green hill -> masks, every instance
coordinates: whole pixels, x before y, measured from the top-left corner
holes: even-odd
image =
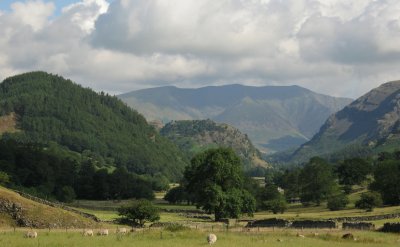
[[[211,120],[183,120],[179,121],[173,121],[167,124],[161,129],[160,133],[167,138],[176,144],[190,157],[192,157],[196,154],[207,149],[218,147],[231,147],[241,158],[245,168],[246,169],[257,167],[262,167],[266,168],[270,166],[263,160],[262,160],[260,152],[255,148],[247,136],[248,135],[243,134],[237,129],[229,125],[217,123]]]
[[[0,227],[27,226],[27,227],[42,228],[79,228],[95,227],[99,224],[93,220],[82,216],[82,215],[56,207],[49,206],[23,197],[17,193],[0,186]]]
[[[4,138],[10,138],[26,143],[37,143],[45,145],[54,142],[71,150],[80,153],[89,151],[98,155],[105,159],[107,163],[119,167],[125,167],[130,171],[140,174],[153,174],[161,173],[174,181],[181,177],[186,161],[177,147],[157,133],[140,114],[130,108],[117,98],[103,93],[97,93],[88,88],[84,88],[62,77],[42,72],[30,72],[5,79],[0,85],[0,123]]]

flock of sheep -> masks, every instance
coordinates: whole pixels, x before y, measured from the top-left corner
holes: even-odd
[[[217,240],[217,236],[214,234],[208,234],[207,237],[207,241],[210,245],[215,243]],[[29,231],[25,233],[25,237],[28,238],[37,238],[38,234],[36,231]],[[97,235],[102,236],[108,236],[109,234],[109,230],[107,229],[100,229],[97,233]],[[85,229],[82,235],[85,236],[94,236],[94,231],[90,229]],[[128,232],[127,228],[117,228],[116,233],[119,234],[124,235],[128,233]]]
[[[25,233],[25,237],[28,238],[37,238],[38,234],[36,231],[29,231]],[[109,234],[109,230],[107,229],[100,229],[97,233],[97,235],[102,236],[108,236]],[[94,236],[94,231],[90,229],[85,229],[82,234],[84,236]],[[127,228],[117,228],[116,233],[119,234],[124,235],[128,233],[128,232]]]

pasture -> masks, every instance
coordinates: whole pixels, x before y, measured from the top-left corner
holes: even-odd
[[[25,229],[17,229],[15,232],[11,231],[2,231],[0,234],[0,246],[15,247],[88,247],[92,246],[101,247],[122,247],[135,246],[148,247],[152,246],[163,247],[171,247],[208,246],[206,237],[209,232],[204,230],[185,230],[174,232],[158,229],[154,229],[141,231],[122,236],[117,234],[112,229],[109,236],[100,236],[86,237],[82,236],[82,230],[68,231],[67,232],[60,230],[55,231],[39,230],[37,239],[28,239],[23,237]],[[296,236],[297,230],[275,230],[269,229],[265,231],[239,232],[234,231],[224,232],[215,232],[218,238],[217,243],[213,246],[228,247],[235,247],[233,246],[248,247],[268,246],[275,247],[347,247],[354,246],[377,247],[386,247],[398,246],[400,243],[400,234],[387,234],[376,232],[352,231],[357,240],[345,240],[341,238],[345,231],[337,230],[330,231],[326,230],[318,230],[318,236],[314,236],[314,231],[307,231],[301,232],[306,238],[301,238]]]

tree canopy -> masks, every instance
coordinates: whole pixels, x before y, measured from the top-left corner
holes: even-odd
[[[243,187],[244,176],[240,159],[232,149],[224,148],[217,148],[208,150],[195,156],[191,161],[191,165],[186,168],[184,176],[186,182],[185,187],[188,192],[193,195],[195,203],[209,213],[214,213],[216,221],[222,218],[237,218],[243,213],[252,214],[255,210],[255,198]]]

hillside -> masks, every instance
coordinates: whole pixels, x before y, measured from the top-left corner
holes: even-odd
[[[293,154],[291,158],[294,161],[303,161],[308,158],[315,155],[326,155],[330,153],[342,153],[346,151],[356,150],[365,152],[366,148],[373,151],[389,151],[394,148],[398,148],[400,141],[400,81],[395,81],[386,83],[377,88],[372,90],[329,118],[321,128],[318,134],[313,137],[312,140],[306,143]]]
[[[174,120],[190,120],[211,119],[218,122],[230,124],[246,134],[257,147],[263,151],[268,152],[280,151],[297,146],[305,142],[315,134],[329,115],[341,109],[351,101],[350,99],[336,98],[315,93],[309,90],[296,86],[275,86],[255,87],[239,85],[225,85],[227,86],[208,87],[193,89],[185,89],[173,87],[164,87],[141,90],[119,95],[121,99],[144,115],[149,120],[160,120],[165,123]]]
[[[21,196],[13,191],[12,191],[0,186],[0,227],[23,226],[30,226],[36,228],[66,228],[64,227],[73,228],[83,228],[97,225],[95,221],[84,217],[78,214],[55,207],[48,206],[28,199]]]
[[[115,166],[123,166],[138,174],[155,174],[160,172],[169,178],[175,180],[180,178],[186,162],[177,147],[159,135],[153,127],[149,126],[144,118],[115,97],[110,96],[103,93],[98,94],[90,89],[82,87],[62,77],[42,72],[32,72],[5,79],[0,85],[0,131],[8,133],[2,135],[25,143],[39,143],[45,145],[54,142],[76,152],[80,153],[89,151],[101,156],[109,163]]]
[[[248,135],[243,134],[237,129],[229,125],[216,123],[211,120],[183,120],[179,121],[173,121],[167,124],[161,129],[160,133],[171,141],[178,145],[189,157],[193,157],[196,154],[207,149],[215,147],[231,147],[241,158],[245,167],[245,168],[258,167],[268,167],[267,163],[261,159],[260,153],[253,145],[247,136]]]

